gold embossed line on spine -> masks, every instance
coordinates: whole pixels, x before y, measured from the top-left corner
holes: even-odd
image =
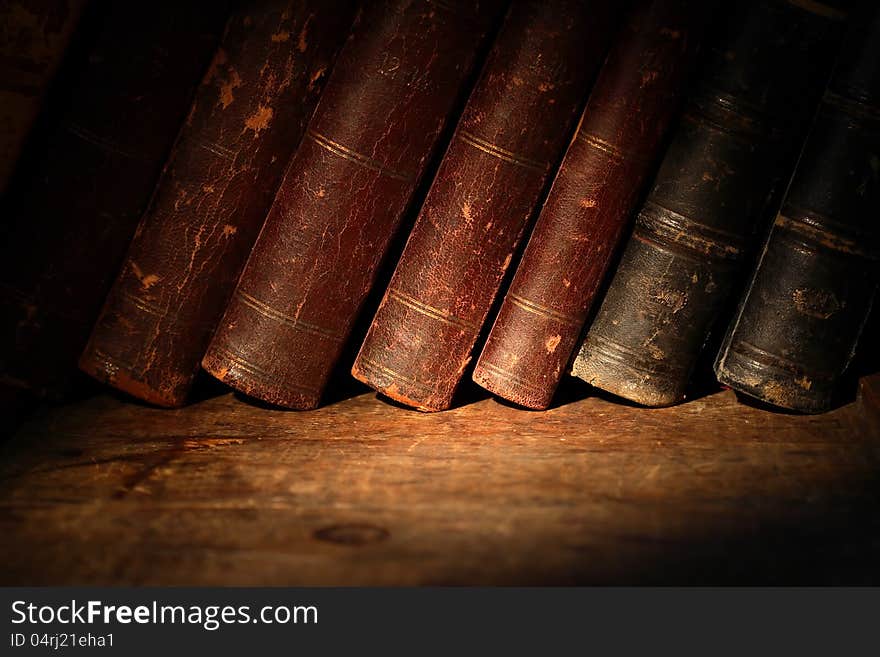
[[[320,146],[332,153],[338,156],[361,165],[367,168],[380,173],[393,179],[408,182],[412,181],[415,177],[414,175],[399,172],[384,166],[375,160],[359,153],[325,136],[318,133],[313,130],[309,130],[306,135]]]
[[[577,139],[609,156],[612,160],[621,161],[626,157],[622,151],[616,146],[608,141],[584,131],[578,131],[577,135]]]
[[[293,328],[336,342],[342,342],[343,336],[335,331],[302,321],[295,317],[280,311],[248,294],[240,290],[236,290],[236,297],[246,306],[265,317],[273,320]]]
[[[551,308],[542,305],[515,294],[508,294],[506,298],[513,304],[527,312],[537,315],[541,317],[550,318],[560,322],[579,325],[583,322],[583,318],[572,315],[561,313]]]
[[[479,150],[485,153],[509,163],[539,171],[546,171],[550,167],[549,163],[543,163],[517,154],[480,138],[464,129],[460,129],[456,134],[457,138]]]

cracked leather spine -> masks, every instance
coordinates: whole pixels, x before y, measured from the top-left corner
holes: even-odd
[[[473,380],[496,395],[533,410],[547,408],[569,364],[595,296],[645,183],[654,169],[691,68],[712,3],[692,0],[657,0],[638,3],[628,17],[600,73],[573,140],[569,146],[475,368]]]
[[[573,363],[573,374],[595,386],[645,406],[666,406],[685,398],[687,382],[714,322],[734,287],[739,284],[757,232],[779,200],[779,190],[788,177],[831,70],[846,13],[819,2],[764,1],[732,4],[720,23],[720,32],[708,40],[705,66],[697,81],[627,243],[609,289]]]
[[[751,282],[715,363],[719,381],[769,404],[808,413],[827,411],[834,403],[836,386],[852,357],[875,296],[880,278],[880,228],[877,221],[880,197],[880,12],[875,7],[870,15],[857,14],[809,136],[781,210],[777,215]]]
[[[390,398],[420,410],[435,411],[449,407],[516,248],[568,143],[594,77],[601,65],[615,27],[616,10],[605,0],[584,1],[515,2],[504,22],[443,159],[352,369],[353,376]]]
[[[336,54],[349,33],[355,9],[348,3],[331,5],[317,0],[273,1],[240,4],[228,20],[222,41],[197,91],[191,110],[176,140],[175,146],[80,360],[80,368],[97,379],[150,403],[171,407],[183,405],[196,375],[201,359],[265,217],[286,166],[304,132]]]
[[[194,94],[216,48],[228,14],[224,3],[203,1],[184,3],[167,1],[145,3],[93,2],[83,17],[82,31],[50,95],[48,106],[23,155],[14,180],[4,199],[4,221],[0,234],[0,382],[50,397],[62,397],[69,391],[80,354],[188,110]]]
[[[378,267],[428,165],[441,143],[440,137],[467,88],[488,35],[495,30],[503,7],[501,2],[429,1],[394,0],[367,4],[358,27],[340,57],[303,142],[285,176],[261,234],[202,365],[210,374],[246,394],[276,405],[300,409],[315,408],[374,279]]]

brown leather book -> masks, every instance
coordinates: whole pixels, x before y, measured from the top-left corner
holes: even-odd
[[[237,389],[269,403],[299,409],[315,407],[377,273],[377,269],[428,166],[453,111],[467,87],[489,32],[496,27],[503,2],[389,0],[367,3],[352,38],[343,51],[304,140],[284,178],[265,225],[203,363],[206,371]]]
[[[352,369],[352,374],[388,397],[420,410],[435,411],[447,408],[471,358],[472,351],[519,242],[570,139],[576,121],[612,37],[616,11],[609,1],[536,0],[513,3],[465,110]]]
[[[533,409],[546,409],[568,367],[590,309],[622,234],[646,181],[655,166],[700,42],[703,26],[713,3],[702,0],[646,0],[635,6],[600,73],[574,139],[570,144],[475,368],[473,380],[496,395]]]
[[[199,367],[199,363],[265,217],[287,163],[300,140],[336,54],[350,30],[353,8],[344,3],[328,3],[317,0],[275,0],[241,5],[230,18],[222,42],[203,81],[149,207],[138,228],[123,265],[79,363],[85,372],[145,401],[164,406],[179,406],[185,401]]]
[[[832,79],[827,89],[783,205],[773,225],[757,268],[715,364],[719,381],[772,405],[809,413],[826,411],[833,405],[839,381],[854,354],[880,281],[880,170],[880,10],[876,4],[866,14],[857,13]]]
[[[689,380],[712,328],[735,288],[743,283],[744,266],[753,255],[765,223],[769,221],[791,172],[834,62],[846,14],[824,3],[753,0],[727,4],[716,35],[707,39],[705,65],[689,95],[688,103],[674,134],[594,322],[590,326],[572,369],[574,374],[597,387],[643,405],[664,406],[684,400]]]
[[[52,397],[66,393],[78,358],[189,107],[194,92],[215,51],[227,14],[222,1],[182,2],[163,1],[94,3],[83,20],[82,30],[89,32],[87,43],[76,43],[75,61],[67,61],[47,101],[47,110],[31,138],[4,201],[0,240],[0,382]]]
[[[88,0],[8,0],[0,4],[0,194],[4,190],[32,125],[39,112],[44,94],[60,63]]]

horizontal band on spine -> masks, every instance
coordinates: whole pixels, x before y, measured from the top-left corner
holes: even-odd
[[[649,359],[635,350],[603,336],[597,333],[589,333],[584,344],[584,351],[589,354],[588,360],[601,360],[623,366],[637,372],[659,379],[667,379],[677,383],[681,376],[686,373],[687,367],[670,363],[666,360],[655,360]],[[580,360],[587,361],[586,357]]]
[[[476,332],[481,328],[477,324],[469,322],[424,303],[413,297],[394,288],[388,288],[388,299],[392,299],[425,316],[451,325],[460,328]]]
[[[124,372],[127,377],[144,385],[148,385],[142,377],[136,376],[134,372],[135,368],[134,365],[120,360],[108,354],[99,348],[93,347],[90,351],[93,359],[106,374],[111,381],[120,371]]]
[[[741,256],[745,241],[744,237],[696,221],[651,201],[646,201],[638,216],[633,237],[637,239],[644,238],[658,242],[662,246],[674,249],[682,249],[718,260],[736,260]]]
[[[728,347],[727,359],[732,355],[741,361],[747,361],[749,368],[760,369],[770,368],[779,372],[784,372],[793,376],[800,376],[804,374],[803,368],[799,366],[796,362],[760,348],[746,341],[736,340]],[[835,377],[831,373],[811,373],[809,379],[814,380],[824,380],[832,383]]]
[[[546,393],[546,391],[535,385],[498,366],[486,361],[480,361],[479,367],[499,377],[512,382],[517,385],[532,391],[538,393],[543,397]]]
[[[79,125],[72,122],[67,122],[66,127],[69,132],[79,138],[98,147],[106,152],[116,154],[129,159],[150,162],[146,158],[138,154],[124,149],[116,143],[101,136]]]
[[[797,217],[792,217],[779,213],[775,219],[774,226],[794,233],[801,239],[818,246],[849,255],[857,256],[873,260],[880,258],[880,253],[865,248],[863,243],[837,234],[820,225],[816,221],[805,215]]]
[[[463,129],[459,129],[456,134],[457,138],[485,153],[507,162],[523,167],[543,172],[549,170],[551,164],[534,160],[502,148],[482,139]]]
[[[748,103],[743,99],[715,89],[704,88],[696,92],[683,115],[682,119],[706,129],[719,133],[743,143],[751,145],[758,136],[774,139],[779,136],[779,127],[769,124],[760,107]]]
[[[822,99],[824,104],[830,106],[852,118],[864,121],[880,121],[880,106],[853,99],[836,93],[827,89]]]
[[[259,314],[291,328],[337,342],[342,342],[344,337],[341,333],[320,326],[305,322],[278,310],[242,291],[238,290],[235,295],[243,304]]]
[[[235,160],[236,152],[219,144],[200,139],[196,141],[197,146],[214,154],[228,160]]]
[[[845,20],[847,16],[847,12],[814,0],[786,0],[789,4],[802,9],[810,13],[835,20]]]
[[[506,299],[524,311],[546,318],[560,322],[579,326],[583,321],[582,317],[565,314],[543,305],[537,303],[513,293],[508,293]]]
[[[326,150],[342,158],[356,163],[366,168],[377,172],[390,178],[402,181],[409,182],[414,181],[416,176],[394,170],[383,165],[379,162],[371,158],[346,147],[313,130],[308,130],[306,136],[313,140],[317,144]]]
[[[620,149],[608,142],[592,134],[581,131],[578,131],[576,138],[590,146],[605,153],[615,160],[621,161],[626,158]]]
[[[283,388],[290,388],[311,394],[320,394],[320,389],[295,383],[271,373],[246,360],[243,356],[232,351],[227,346],[216,346],[211,349],[218,355],[228,360],[234,365],[254,378],[259,380],[272,389],[277,389],[280,380]]]
[[[428,0],[431,4],[441,9],[448,11],[453,12],[460,8],[455,6],[453,3],[447,2],[444,0]]]
[[[430,392],[435,392],[432,387],[424,383],[411,378],[397,371],[380,364],[375,361],[361,355],[359,355],[357,361],[361,366],[366,366],[366,368],[375,370],[395,380],[400,381],[423,390]]]
[[[152,303],[138,297],[125,290],[120,290],[119,292],[120,298],[132,305],[142,312],[156,316],[163,319],[168,314],[166,310]]]

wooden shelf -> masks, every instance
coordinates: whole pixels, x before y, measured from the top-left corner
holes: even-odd
[[[820,417],[772,413],[743,404],[728,390],[669,409],[647,410],[589,396],[542,413],[519,410],[487,398],[444,413],[428,415],[398,408],[365,393],[311,412],[283,412],[252,406],[228,393],[177,411],[158,410],[103,395],[32,419],[4,446],[0,483],[0,581],[4,584],[182,585],[698,583],[863,583],[880,581],[880,376],[862,379],[857,401]]]

